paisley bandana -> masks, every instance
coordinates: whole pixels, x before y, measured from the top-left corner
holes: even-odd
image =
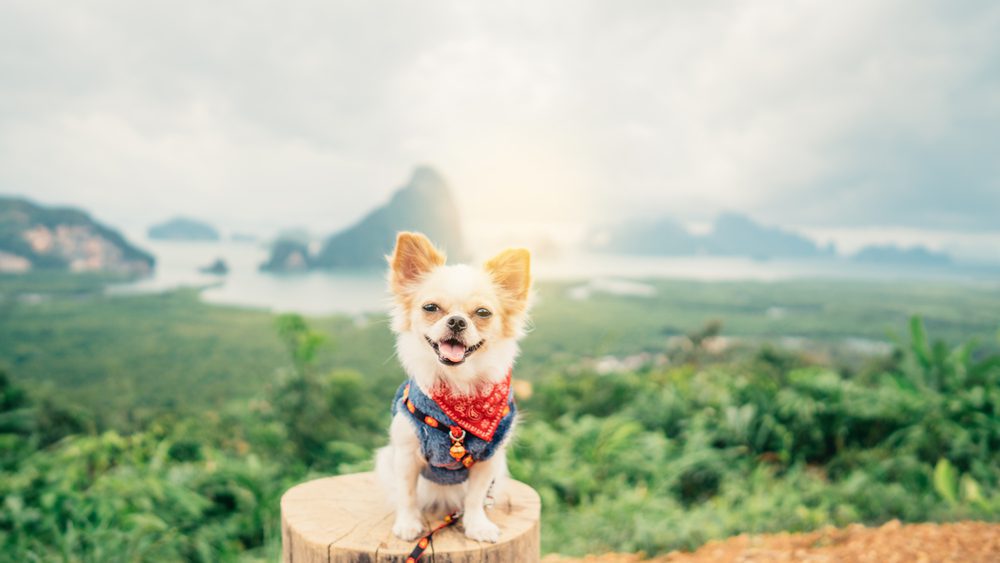
[[[455,395],[447,385],[439,383],[432,389],[431,397],[444,413],[463,429],[469,433],[485,441],[491,440],[502,418],[509,412],[508,401],[510,393],[511,371],[508,371],[504,381],[480,388],[478,393],[473,395]]]

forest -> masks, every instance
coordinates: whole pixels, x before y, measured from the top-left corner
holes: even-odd
[[[708,540],[745,532],[810,530],[830,524],[1000,519],[1000,291],[988,284],[794,281],[773,283],[648,281],[649,293],[625,294],[566,283],[540,284],[532,325],[514,373],[522,419],[509,461],[512,475],[538,489],[543,501],[542,552],[581,554],[611,551],[657,553],[697,547]],[[12,561],[274,561],[280,552],[278,500],[284,489],[309,478],[371,469],[372,451],[386,442],[390,400],[403,374],[393,356],[391,333],[383,314],[314,318],[203,304],[194,289],[135,296],[106,296],[99,276],[0,277],[0,559]]]

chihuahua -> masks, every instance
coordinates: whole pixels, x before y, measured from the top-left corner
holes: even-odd
[[[511,372],[525,328],[531,291],[530,254],[524,249],[507,249],[478,267],[445,264],[447,258],[422,233],[400,232],[393,252],[389,258],[389,285],[393,297],[392,328],[396,336],[396,352],[409,379],[398,388],[392,407],[389,444],[376,454],[376,471],[397,509],[392,532],[401,539],[412,540],[424,532],[423,510],[461,511],[466,535],[476,541],[497,542],[501,530],[487,517],[484,507],[492,488],[507,476],[506,451],[516,422],[516,409],[510,384]]]

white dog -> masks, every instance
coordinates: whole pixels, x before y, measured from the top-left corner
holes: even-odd
[[[416,539],[424,530],[422,510],[432,508],[463,512],[465,534],[473,540],[497,542],[501,531],[485,514],[484,503],[492,485],[507,476],[505,449],[514,431],[516,411],[510,386],[511,372],[526,319],[530,292],[530,254],[524,249],[505,250],[479,268],[462,265],[445,265],[445,256],[421,233],[399,233],[390,262],[389,281],[395,304],[392,327],[397,336],[396,350],[409,380],[400,387],[394,401],[389,445],[377,452],[376,470],[397,508],[393,533],[404,540]]]

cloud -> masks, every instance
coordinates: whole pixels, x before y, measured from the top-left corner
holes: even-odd
[[[741,209],[770,222],[824,226],[881,225],[979,229],[994,228],[1000,201],[996,155],[1000,150],[1000,80],[999,7],[991,3],[881,2],[850,5],[813,2],[749,3],[541,3],[505,4],[373,2],[369,3],[133,3],[121,1],[47,9],[41,2],[4,3],[0,21],[0,191],[25,193],[45,202],[79,204],[116,223],[137,228],[175,213],[207,217],[231,228],[260,230],[300,224],[326,233],[351,221],[388,196],[418,162],[436,163],[458,189],[459,202],[473,220],[572,221],[626,214],[672,213],[699,220],[725,209]]]

